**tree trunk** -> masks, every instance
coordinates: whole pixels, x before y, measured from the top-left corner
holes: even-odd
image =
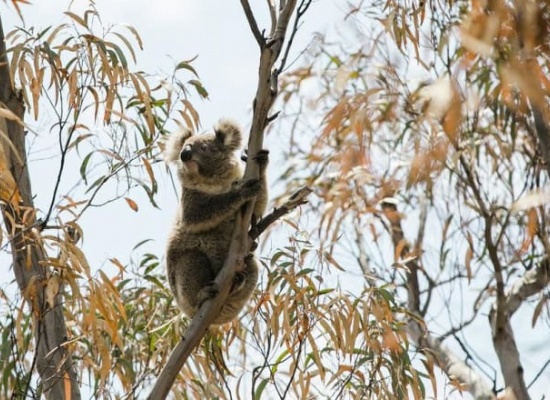
[[[0,173],[10,175],[15,182],[15,190],[9,202],[3,201],[2,212],[11,247],[15,277],[23,298],[28,302],[33,317],[35,341],[35,363],[41,378],[42,390],[47,399],[80,399],[80,392],[71,355],[64,343],[67,339],[67,331],[61,303],[61,290],[47,303],[45,291],[49,276],[44,248],[35,238],[39,234],[40,227],[36,220],[29,174],[26,161],[25,130],[20,123],[11,119],[0,119],[2,150],[5,162]],[[9,66],[2,23],[0,18],[0,104],[12,112],[22,121],[24,117],[25,109],[23,102],[11,82]]]

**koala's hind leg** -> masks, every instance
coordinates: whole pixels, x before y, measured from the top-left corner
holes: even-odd
[[[230,321],[236,317],[242,309],[250,297],[256,287],[259,272],[258,263],[253,254],[249,254],[244,260],[245,264],[243,270],[236,273],[230,293],[224,305],[221,310],[219,315],[214,322],[214,324],[222,324]]]
[[[212,293],[215,289],[212,284],[215,278],[215,274],[212,269],[210,261],[204,253],[194,250],[185,250],[168,256],[167,264],[168,268],[168,280],[175,298],[179,307],[187,316],[191,318],[195,315],[206,296],[212,297],[216,293]]]

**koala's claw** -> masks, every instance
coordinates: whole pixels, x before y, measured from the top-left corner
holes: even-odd
[[[258,164],[262,166],[267,165],[267,164],[269,160],[269,150],[263,149],[258,152],[254,158],[254,159]],[[243,153],[241,155],[241,160],[245,162],[248,160],[248,150],[244,149]]]
[[[257,154],[255,158],[255,160],[261,169],[265,168],[267,166],[269,159],[269,151],[265,149],[261,149]]]
[[[253,196],[257,194],[260,190],[261,188],[261,184],[260,180],[256,179],[249,179],[247,180],[242,182],[242,189],[246,197],[247,196]]]
[[[199,308],[204,302],[205,301],[211,299],[217,296],[219,292],[219,288],[216,282],[214,280],[213,282],[203,287],[200,291],[197,296],[198,304]]]
[[[232,286],[230,293],[234,293],[240,290],[244,287],[246,280],[246,273],[243,271],[239,271],[241,272],[236,272],[234,278]]]

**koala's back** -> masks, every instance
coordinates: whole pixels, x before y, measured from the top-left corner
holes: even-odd
[[[217,274],[221,269],[229,251],[230,244],[235,222],[235,215],[231,215],[212,228],[198,231],[193,231],[179,214],[172,230],[168,244],[168,258],[171,254],[175,255],[183,251],[192,250],[196,250],[204,253],[210,261],[213,272]],[[183,208],[190,205],[184,203]]]

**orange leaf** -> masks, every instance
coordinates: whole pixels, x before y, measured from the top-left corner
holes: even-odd
[[[125,197],[125,199],[127,203],[132,210],[136,212],[138,211],[138,206],[136,202],[129,198]]]

